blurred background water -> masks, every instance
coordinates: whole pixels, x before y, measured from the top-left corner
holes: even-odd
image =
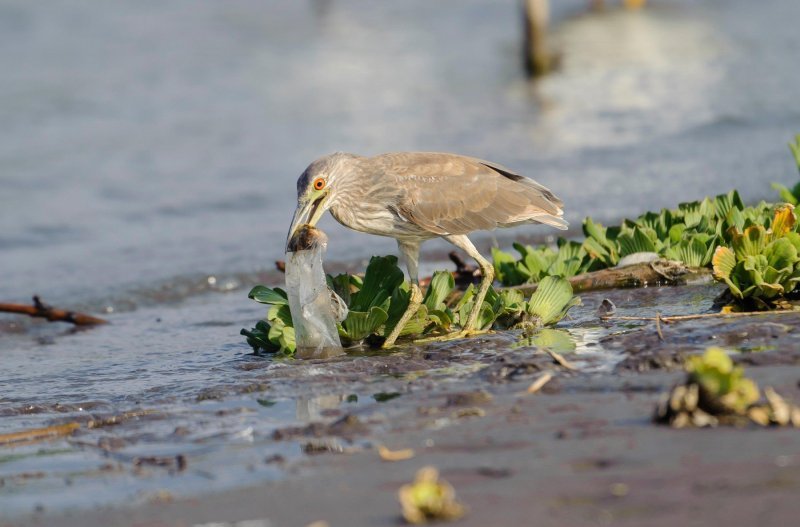
[[[614,9],[589,14],[584,0],[553,1],[553,40],[563,60],[557,73],[531,82],[522,71],[520,10],[517,0],[417,0],[370,2],[351,0],[288,0],[54,1],[2,0],[0,10],[0,300],[24,302],[35,292],[55,304],[108,312],[112,325],[73,334],[60,325],[0,316],[0,431],[12,431],[81,418],[89,411],[110,414],[152,407],[169,414],[165,420],[121,426],[112,458],[126,464],[136,455],[187,453],[197,474],[173,480],[166,476],[146,481],[125,471],[98,479],[96,470],[109,456],[102,431],[42,450],[36,445],[0,451],[4,510],[28,510],[43,500],[62,505],[119,501],[143,489],[176,484],[187,492],[277,477],[248,469],[270,452],[290,449],[268,439],[277,424],[320,417],[308,409],[347,394],[309,394],[324,369],[275,361],[250,374],[249,349],[238,332],[263,315],[263,309],[244,298],[255,281],[277,284],[282,276],[269,270],[281,255],[295,200],[295,179],[313,159],[336,150],[368,154],[402,150],[453,151],[497,161],[540,180],[565,200],[567,217],[577,229],[586,214],[606,222],[737,188],[749,202],[772,195],[769,181],[795,182],[797,175],[785,143],[800,130],[799,3],[795,0],[658,0],[639,12]],[[357,266],[370,255],[394,252],[394,241],[349,232],[328,218],[320,224],[330,237],[328,263]],[[545,235],[547,228],[528,227],[479,236],[479,242]],[[237,390],[255,381],[270,383],[271,410]],[[366,384],[382,378],[368,358],[352,362]],[[38,483],[13,484],[14,474],[49,471]],[[204,401],[208,386],[225,386],[222,403]],[[579,347],[592,328],[572,331]]]
[[[3,0],[0,11],[0,298],[19,301],[38,291],[51,300],[78,300],[194,273],[246,272],[270,267],[280,254],[295,200],[295,180],[310,161],[333,150],[370,154],[396,150],[454,151],[501,162],[543,182],[563,198],[574,227],[587,214],[607,221],[738,187],[750,201],[770,194],[768,181],[791,181],[795,176],[785,144],[800,127],[800,109],[797,105],[800,3],[793,0],[754,2],[743,0],[661,0],[640,11],[615,10],[589,15],[582,0],[553,2],[554,38],[563,56],[562,70],[546,78],[528,82],[521,67],[521,19],[516,0],[409,0],[401,3],[340,0],[121,1],[117,2]],[[353,260],[395,250],[393,241],[351,233],[328,218],[321,226],[331,234],[329,260]],[[499,235],[507,237],[546,232],[544,228],[527,227]]]

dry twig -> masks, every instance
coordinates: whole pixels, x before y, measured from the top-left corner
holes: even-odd
[[[391,450],[383,445],[378,445],[378,452],[381,460],[393,462],[407,460],[413,458],[415,454],[414,450],[409,448],[395,450]]]
[[[573,364],[566,360],[563,356],[558,353],[547,348],[544,350],[560,365],[565,368],[569,370],[573,370],[573,371],[577,369]]]
[[[656,316],[656,330],[660,341],[664,341],[664,338],[661,326],[661,315],[659,311]]]
[[[776,311],[735,312],[731,313],[708,313],[687,315],[661,316],[659,313],[656,317],[634,316],[617,316],[613,315],[607,316],[599,316],[603,320],[616,320],[639,321],[659,321],[668,324],[679,321],[700,319],[721,318],[733,318],[762,315],[773,315],[795,313],[799,311],[783,310]]]
[[[49,321],[58,321],[71,323],[77,326],[88,326],[108,323],[107,321],[90,315],[56,308],[42,302],[39,296],[35,295],[33,298],[33,305],[28,305],[5,303],[0,303],[0,312],[24,314],[34,317],[45,318]]]

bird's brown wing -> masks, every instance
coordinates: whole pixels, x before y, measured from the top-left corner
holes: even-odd
[[[464,234],[477,230],[492,230],[499,226],[509,226],[522,223],[540,222],[564,229],[567,224],[562,218],[561,201],[547,189],[534,181],[493,163],[459,155],[436,153],[409,153],[386,154],[372,159],[383,173],[386,182],[397,187],[398,213],[409,221],[430,232],[437,234]]]

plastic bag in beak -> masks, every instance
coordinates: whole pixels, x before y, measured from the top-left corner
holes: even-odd
[[[309,225],[303,225],[287,243],[285,275],[288,300],[294,326],[297,348],[295,356],[299,358],[327,358],[343,354],[336,323],[346,317],[347,311],[343,301],[328,288],[322,263],[327,244],[327,238],[323,232]]]

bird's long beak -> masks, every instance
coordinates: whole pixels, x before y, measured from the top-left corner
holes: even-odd
[[[286,251],[289,252],[289,241],[295,236],[302,226],[306,225],[315,226],[325,211],[323,204],[327,197],[327,192],[322,192],[312,196],[305,202],[299,203],[294,215],[287,237],[287,242]]]

